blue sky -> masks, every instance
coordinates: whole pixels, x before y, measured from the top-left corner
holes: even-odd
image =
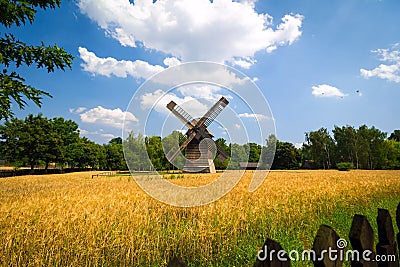
[[[57,44],[75,56],[72,71],[59,71],[49,75],[45,71],[32,68],[21,68],[20,72],[31,85],[51,93],[54,97],[44,99],[42,108],[35,107],[32,103],[23,111],[14,110],[18,117],[23,117],[30,113],[42,113],[48,117],[61,116],[75,121],[79,124],[82,134],[99,143],[105,143],[112,137],[121,136],[123,118],[131,98],[146,79],[159,72],[177,64],[198,60],[212,61],[232,66],[251,78],[260,89],[269,103],[275,123],[277,136],[281,140],[301,144],[304,140],[304,133],[322,127],[332,129],[334,125],[373,125],[388,133],[400,128],[397,114],[400,95],[400,0],[334,0],[330,1],[292,0],[240,1],[216,0],[212,3],[206,0],[177,1],[169,0],[160,1],[96,0],[77,0],[73,1],[63,1],[60,9],[39,12],[33,24],[18,28],[2,29],[2,32],[11,32],[18,38],[29,43],[38,44],[42,41],[49,45]],[[216,91],[210,90],[209,94],[216,96]],[[136,114],[129,113],[133,122]],[[188,95],[177,95],[181,100]]]

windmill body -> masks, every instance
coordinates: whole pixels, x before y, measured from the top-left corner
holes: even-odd
[[[214,157],[218,152],[218,157],[221,161],[225,161],[228,157],[223,149],[221,148],[212,140],[213,136],[207,128],[212,122],[221,112],[229,102],[223,97],[211,107],[209,111],[201,118],[195,121],[190,115],[174,102],[172,100],[166,107],[179,119],[183,122],[188,129],[186,133],[186,139],[182,144],[177,151],[170,151],[166,156],[171,163],[185,148],[185,156],[186,158],[184,166],[182,170],[185,172],[200,172],[215,173]]]

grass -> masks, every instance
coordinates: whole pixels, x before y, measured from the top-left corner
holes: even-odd
[[[278,171],[270,173],[261,187],[254,194],[247,191],[252,173],[246,173],[234,190],[218,201],[205,206],[193,208],[177,208],[160,203],[147,195],[139,188],[131,177],[124,176],[91,178],[91,173],[77,173],[9,178],[0,180],[0,266],[165,266],[174,253],[191,266],[252,266],[259,250],[267,237],[279,241],[284,249],[310,249],[320,223],[332,226],[340,236],[347,239],[354,213],[366,215],[374,229],[376,229],[377,208],[387,208],[393,216],[400,199],[400,171]],[[216,175],[185,174],[183,179],[175,175],[171,182],[191,185],[204,184],[215,179]],[[292,264],[296,266],[313,266],[308,262],[299,261]]]

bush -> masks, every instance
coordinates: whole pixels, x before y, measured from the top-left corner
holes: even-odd
[[[336,166],[339,171],[348,171],[354,168],[353,163],[349,162],[341,162],[336,165]]]

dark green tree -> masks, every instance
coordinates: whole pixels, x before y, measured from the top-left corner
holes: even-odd
[[[50,128],[50,124],[47,118],[41,116],[42,114],[35,116],[31,114],[23,120],[21,120],[14,118],[10,121],[6,121],[5,124],[0,127],[0,135],[4,143],[5,155],[8,160],[13,161],[26,163],[30,166],[31,170],[43,159],[50,149],[51,145],[48,139]]]
[[[109,141],[109,144],[122,144],[122,138],[120,137],[116,137],[112,139]]]
[[[225,161],[223,161],[219,160],[217,156],[214,160],[215,168],[220,170],[224,170],[228,167],[229,159],[228,157]],[[215,143],[221,147],[229,157],[230,155],[230,148],[227,144],[225,139],[223,138],[219,138],[215,140]]]
[[[126,170],[127,168],[123,152],[122,139],[121,140],[120,136],[109,141],[109,143],[105,145],[104,146],[106,153],[106,168],[109,170]]]
[[[68,145],[67,149],[67,153],[68,163],[71,168],[79,167],[80,168],[103,169],[105,169],[107,165],[106,158],[106,149],[102,146],[92,141],[85,137],[81,137],[77,142]]]
[[[245,143],[244,147],[248,156],[248,162],[259,162],[260,157],[261,153],[261,145],[251,142],[246,144]]]
[[[306,133],[306,144],[304,144],[305,148],[310,150],[311,159],[316,163],[317,167],[326,169],[330,169],[333,166],[335,166],[332,161],[334,149],[335,149],[335,145],[331,136],[326,128],[320,128],[319,130]]]
[[[43,156],[43,160],[45,163],[45,169],[47,169],[50,162],[58,163],[62,168],[67,161],[67,147],[71,144],[78,142],[79,138],[79,132],[77,123],[71,120],[66,120],[60,117],[58,117],[49,120],[47,136],[47,140],[48,148],[46,152]]]
[[[362,125],[357,129],[358,140],[360,147],[360,163],[362,164],[362,168],[367,169],[378,169],[382,167],[382,161],[384,157],[382,156],[385,154],[384,147],[384,141],[388,135],[373,126],[369,129],[366,125]]]
[[[392,132],[389,138],[390,140],[394,140],[398,142],[400,142],[400,130],[394,130],[393,134]]]
[[[283,142],[277,141],[276,146],[276,148],[275,157],[272,165],[272,169],[297,169],[300,167],[301,161],[301,155],[298,149],[291,143],[287,142]]]
[[[5,122],[0,128],[0,133],[4,149],[4,154],[9,161],[27,163],[32,169],[40,162],[45,164],[46,171],[50,162],[64,164],[67,160],[66,156],[67,150],[67,146],[78,141],[79,135],[78,126],[75,122],[61,118],[48,119],[40,114],[36,116],[31,114],[23,120],[13,118]]]
[[[383,169],[400,169],[400,142],[396,141],[393,139],[387,139],[389,140],[385,140],[383,146],[385,147],[384,152],[382,166]]]
[[[351,162],[355,168],[359,169],[359,143],[357,131],[354,127],[350,126],[337,127],[336,124],[333,130],[334,137],[336,144],[337,159],[335,160],[338,162]]]
[[[151,162],[152,162],[153,167],[157,170],[162,170],[169,169],[170,165],[165,156],[165,154],[163,150],[162,141],[161,137],[157,136],[151,136],[153,137],[148,137],[145,139],[146,145],[146,149]]]
[[[73,56],[57,45],[47,46],[42,43],[36,46],[29,45],[19,40],[11,33],[3,33],[0,39],[0,64],[3,68],[0,72],[0,119],[8,119],[14,115],[11,109],[13,100],[21,110],[27,105],[26,99],[31,101],[40,107],[44,96],[52,97],[49,93],[45,92],[27,84],[24,78],[18,74],[18,69],[22,66],[34,66],[40,69],[45,69],[49,72],[53,72],[57,69],[64,70],[67,68],[71,69]],[[10,1],[2,0],[0,3],[0,22],[4,27],[9,28],[12,26],[21,26],[27,23],[33,23],[38,8],[45,9],[53,9],[60,6],[60,0],[14,0]]]

